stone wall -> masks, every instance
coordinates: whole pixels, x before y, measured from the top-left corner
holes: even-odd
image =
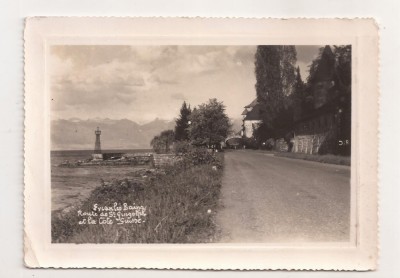
[[[334,149],[335,140],[334,139],[333,132],[330,131],[322,133],[309,135],[298,135],[294,137],[293,144],[292,152],[300,153],[313,154],[320,154],[331,153]]]
[[[324,111],[324,113],[305,119],[295,125],[294,132],[295,136],[292,140],[293,146],[291,151],[296,153],[317,154],[325,154],[329,153],[333,154],[337,152],[337,140],[339,120],[334,111]]]
[[[118,159],[123,158],[121,157],[125,154],[123,153],[103,153],[102,156],[103,154],[103,159],[106,160],[114,159]]]
[[[316,134],[312,135],[305,135],[295,136],[294,141],[293,147],[292,151],[297,153],[316,154],[319,152],[319,149],[321,145],[325,138],[326,137],[322,134]]]
[[[123,155],[123,159],[125,159],[134,162],[135,165],[147,165],[153,162],[153,154],[151,153],[129,153]]]
[[[309,134],[295,135],[291,142],[292,145],[291,152],[299,153],[314,154],[320,154],[333,153],[335,149],[335,133],[331,130],[329,131],[316,134]],[[275,140],[275,145],[274,147],[275,151],[284,152],[289,152],[289,146],[283,138]]]
[[[153,154],[153,163],[154,167],[158,168],[173,164],[179,159],[179,156],[178,156],[174,154]]]

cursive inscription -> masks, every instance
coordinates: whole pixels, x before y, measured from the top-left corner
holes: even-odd
[[[93,204],[91,211],[86,211],[78,210],[77,213],[79,218],[78,225],[110,225],[115,224],[119,225],[130,224],[140,224],[145,223],[146,211],[146,207],[140,205],[124,203],[120,204],[115,201],[112,205],[108,206],[101,206],[97,204]]]

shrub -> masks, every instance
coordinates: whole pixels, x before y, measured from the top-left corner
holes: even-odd
[[[208,165],[215,166],[219,169],[222,169],[222,161],[223,155],[205,147],[201,146],[194,146],[186,141],[179,141],[175,143],[176,148],[174,149],[179,158],[175,164],[167,166],[165,170],[170,174],[174,174],[172,173],[175,172],[183,171],[194,166],[203,165]]]
[[[210,150],[206,148],[202,147],[191,148],[187,153],[183,154],[183,158],[182,163],[188,164],[192,166],[203,165],[211,165],[219,167],[217,168],[222,168],[222,165],[219,160],[216,154]]]
[[[272,150],[275,146],[275,140],[273,138],[269,138],[265,143],[266,143],[265,146],[266,149],[268,150]]]
[[[174,144],[173,149],[175,154],[181,155],[186,153],[190,151],[193,148],[191,144],[187,141],[176,141]]]

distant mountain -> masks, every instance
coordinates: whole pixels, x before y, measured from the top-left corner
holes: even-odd
[[[102,130],[101,139],[102,149],[133,149],[150,148],[150,142],[154,136],[167,129],[174,129],[175,121],[169,121],[158,119],[146,124],[141,125],[133,121],[127,119],[115,120],[106,118],[102,119],[98,118],[86,120],[82,120],[75,118],[67,120],[55,120],[51,122],[51,146],[52,150],[70,150],[93,149],[95,140],[94,130],[98,127]]]

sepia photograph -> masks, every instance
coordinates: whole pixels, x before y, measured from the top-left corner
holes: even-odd
[[[95,268],[122,268],[242,270],[308,269],[313,270],[370,270],[376,268],[378,250],[377,229],[378,182],[377,178],[378,74],[378,49],[377,30],[373,20],[320,20],[141,18],[83,18],[28,18],[25,33],[25,219],[25,264],[30,267]]]
[[[49,50],[49,67],[51,158],[51,243],[281,243],[350,242],[350,197],[352,66],[352,45],[162,45],[158,46],[116,45],[50,45]]]

